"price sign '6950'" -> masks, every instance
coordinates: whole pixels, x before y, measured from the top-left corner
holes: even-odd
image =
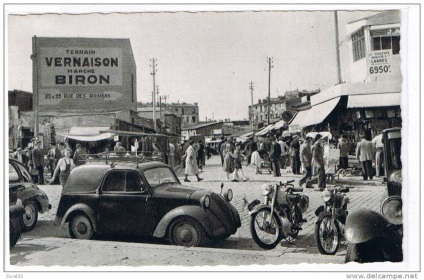
[[[392,55],[392,51],[390,50],[383,50],[379,51],[373,51],[369,52],[367,58],[367,62],[368,76],[384,75],[390,73],[391,73]]]

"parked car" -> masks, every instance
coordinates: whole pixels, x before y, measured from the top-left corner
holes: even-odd
[[[230,189],[222,195],[197,188],[182,185],[173,171],[168,165],[158,162],[147,162],[139,163],[127,161],[109,164],[105,163],[91,163],[80,166],[72,170],[61,196],[55,220],[55,224],[62,227],[69,222],[69,233],[72,238],[83,239],[91,239],[94,235],[111,236],[127,235],[141,237],[150,237],[165,238],[175,245],[190,246],[200,246],[205,245],[211,240],[223,240],[234,234],[241,225],[240,218],[238,212],[230,202],[233,195]]]
[[[25,166],[18,161],[12,158],[9,158],[9,193],[11,193],[21,200],[22,204],[25,209],[25,212],[22,217],[22,231],[30,231],[36,226],[38,219],[38,213],[43,213],[49,211],[50,207],[48,196],[34,184],[31,175]]]

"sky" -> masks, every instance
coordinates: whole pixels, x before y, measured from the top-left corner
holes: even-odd
[[[248,107],[251,103],[250,81],[254,84],[253,99],[254,104],[268,96],[268,57],[272,58],[271,80],[270,85],[271,97],[276,97],[289,90],[311,90],[328,88],[337,83],[337,74],[334,12],[319,6],[311,10],[311,6],[297,6],[295,10],[290,6],[255,6],[232,12],[228,6],[218,7],[219,12],[208,11],[194,12],[205,8],[205,6],[179,6],[172,12],[157,12],[173,9],[169,6],[148,7],[141,5],[131,9],[120,5],[108,6],[109,13],[65,14],[73,11],[74,6],[55,6],[55,14],[44,14],[39,12],[42,5],[26,16],[9,13],[6,24],[7,40],[7,60],[8,90],[22,90],[32,92],[32,37],[82,37],[105,38],[129,38],[135,58],[137,70],[137,96],[139,102],[151,102],[152,98],[153,81],[151,73],[150,59],[157,59],[156,85],[158,85],[160,96],[167,96],[167,102],[177,102],[198,103],[200,122],[208,119],[221,120],[225,119],[238,120],[248,119]],[[339,11],[338,15],[339,19],[339,36],[341,41],[345,36],[345,23],[377,13],[368,11]],[[80,12],[89,12],[100,8],[84,6]]]

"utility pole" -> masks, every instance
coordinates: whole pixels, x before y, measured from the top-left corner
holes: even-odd
[[[337,67],[338,78],[337,82],[339,82],[336,84],[341,84],[341,73],[340,56],[339,43],[338,24],[338,17],[336,9],[334,12],[335,30],[336,49]]]
[[[267,119],[267,123],[269,126],[270,122],[270,109],[271,105],[270,100],[270,91],[271,73],[271,68],[273,68],[272,63],[273,62],[271,57],[268,57],[267,60],[268,60],[269,68],[269,75],[268,92],[268,98]]]
[[[156,61],[158,61],[154,58],[150,59],[150,60],[152,64],[150,65],[152,68],[152,72],[150,73],[153,77],[153,89],[152,96],[153,114],[153,120],[154,128],[155,132],[157,130],[156,119],[156,95],[155,88],[156,90],[155,83],[155,76],[157,71],[156,68]]]
[[[252,81],[250,83],[250,87],[249,87],[251,91],[251,109],[249,113],[250,113],[251,121],[251,131],[253,131],[254,123],[253,124],[254,120],[254,116],[253,103],[253,93],[254,89],[253,85],[254,85]]]

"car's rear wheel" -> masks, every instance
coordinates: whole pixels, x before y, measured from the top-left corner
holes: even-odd
[[[22,225],[22,231],[26,232],[32,230],[36,225],[38,218],[38,207],[35,201],[28,201],[24,202],[25,213],[23,214]]]
[[[72,218],[69,224],[69,232],[72,238],[79,239],[90,239],[92,238],[94,233],[94,229],[90,220],[88,217],[82,214],[78,214]]]
[[[202,246],[206,243],[207,237],[206,239],[206,234],[203,228],[195,219],[188,217],[180,217],[175,220],[171,226],[170,231],[170,239],[172,244],[181,246],[192,247]]]

